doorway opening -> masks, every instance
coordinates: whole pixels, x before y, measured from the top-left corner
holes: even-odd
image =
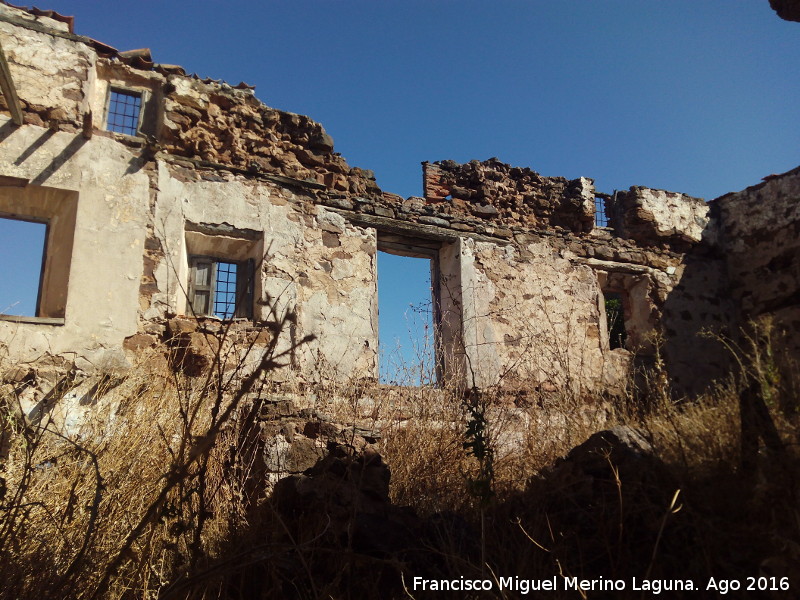
[[[609,343],[610,349],[622,348],[626,348],[627,336],[625,317],[625,312],[624,299],[622,294],[617,292],[603,292]]]
[[[413,243],[406,239],[380,235],[378,242],[379,381],[385,384],[411,386],[438,385],[440,378],[440,367],[437,360],[438,288],[438,250],[441,243],[415,240]]]

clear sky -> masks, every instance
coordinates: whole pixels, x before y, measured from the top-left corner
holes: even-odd
[[[181,64],[189,73],[256,85],[256,95],[271,107],[306,114],[323,124],[350,165],[374,170],[381,188],[405,196],[421,194],[421,161],[497,158],[551,176],[592,177],[601,192],[641,185],[678,191],[708,199],[755,184],[768,174],[783,172],[800,165],[800,24],[783,21],[770,9],[768,0],[580,0],[525,1],[381,0],[170,2],[148,0],[130,2],[43,0],[40,7],[75,16],[75,31],[124,50],[149,46],[156,62]]]

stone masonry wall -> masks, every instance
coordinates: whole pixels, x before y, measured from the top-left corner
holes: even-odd
[[[178,335],[182,344],[219,329],[213,318],[193,319],[187,297],[191,256],[253,261],[256,266],[252,318],[236,321],[237,338],[264,348],[282,315],[293,314],[280,333],[282,350],[311,334],[316,338],[289,356],[283,378],[309,382],[377,377],[377,248],[386,237],[411,247],[420,242],[438,250],[443,322],[439,325],[446,376],[483,387],[499,385],[518,390],[619,390],[630,367],[653,361],[661,334],[669,374],[683,392],[698,393],[726,369],[720,351],[699,332],[735,327],[736,309],[725,295],[730,277],[744,311],[794,315],[796,243],[789,234],[769,237],[769,223],[780,213],[795,227],[796,173],[718,201],[721,223],[701,199],[636,186],[613,197],[596,193],[592,179],[548,177],[497,160],[423,163],[423,197],[404,198],[378,189],[372,171],[349,166],[321,125],[307,117],[270,108],[256,98],[251,87],[188,76],[180,67],[154,63],[147,50],[124,52],[72,33],[68,19],[0,5],[0,32],[26,120],[19,128],[1,116],[0,180],[24,192],[0,192],[0,213],[12,207],[25,217],[24,194],[46,188],[78,198],[74,240],[63,319],[0,319],[0,347],[4,360],[72,360],[86,369],[130,365],[143,350]],[[105,130],[106,101],[111,87],[134,89],[143,99],[142,125],[135,137]],[[603,299],[608,292],[622,295],[628,340],[625,347],[611,350]],[[606,197],[612,228],[594,226],[595,198]],[[760,288],[754,273],[777,273],[772,283]],[[751,242],[760,250],[748,256]],[[770,204],[762,208],[752,196]]]
[[[272,109],[260,102],[250,89],[235,89],[222,83],[207,82],[171,74],[164,83],[165,99],[165,115],[159,138],[165,151],[172,155],[188,157],[258,173],[276,174],[323,184],[329,189],[368,197],[382,194],[371,172],[350,167],[342,157],[334,152],[334,142],[321,125],[304,116]]]
[[[356,206],[348,197],[358,190],[364,206],[370,194],[380,194],[370,173],[352,169],[332,149],[332,141],[319,125],[306,117],[270,110],[254,98],[251,91],[183,75],[180,68],[152,64],[139,52],[134,58],[89,39],[73,35],[65,22],[0,5],[0,31],[26,122],[19,128],[0,115],[0,127],[6,134],[0,149],[0,180],[19,192],[0,193],[0,212],[31,217],[24,190],[74,193],[77,204],[73,254],[63,291],[67,298],[63,319],[0,318],[0,367],[25,362],[43,375],[51,364],[63,367],[74,362],[82,370],[128,368],[151,346],[177,335],[196,341],[220,330],[211,318],[194,327],[173,319],[187,314],[188,254],[203,236],[212,238],[211,255],[244,252],[258,261],[257,299],[250,324],[235,324],[243,348],[255,342],[249,361],[255,362],[281,316],[291,310],[296,314],[282,331],[281,350],[311,334],[316,338],[287,358],[283,378],[296,376],[312,381],[322,378],[375,377],[377,356],[375,258],[375,230],[352,225],[339,214],[326,209],[317,195],[330,192],[332,205]],[[142,136],[128,136],[104,130],[105,101],[111,84],[143,92]],[[248,164],[244,152],[255,159],[267,152],[274,160],[271,167]],[[296,156],[325,163],[315,170],[300,165]]]
[[[302,347],[293,358],[294,367],[310,376],[323,374],[342,379],[359,372],[371,377],[375,371],[377,355],[375,312],[377,288],[375,268],[376,240],[374,231],[350,225],[342,216],[314,203],[305,193],[230,173],[219,173],[217,181],[208,181],[196,172],[159,162],[157,206],[154,219],[161,224],[156,234],[166,254],[154,271],[157,291],[141,314],[142,321],[164,320],[171,314],[187,314],[187,309],[181,286],[187,275],[184,271],[189,250],[182,241],[186,235],[186,223],[210,226],[224,222],[234,238],[237,231],[256,231],[258,236],[249,255],[254,258],[257,266],[254,320],[259,323],[280,321],[287,311],[296,311],[296,319],[282,332],[285,347],[312,333],[317,339]]]
[[[722,244],[725,254],[730,283],[730,293],[739,308],[741,321],[771,315],[787,337],[795,359],[800,359],[800,167],[783,174],[770,176],[763,182],[739,192],[725,195],[712,203],[719,212]]]
[[[683,194],[635,186],[626,191],[618,191],[609,203],[608,214],[616,233],[622,237],[631,239],[643,246],[661,245],[684,252],[702,240],[713,244],[716,227],[710,221],[710,210],[708,204],[702,199]]]
[[[67,24],[45,16],[37,16],[0,4],[0,34],[7,60],[13,76],[24,114],[25,123],[42,126],[54,123],[64,130],[77,131],[81,126],[84,113],[89,110],[88,100],[97,56],[93,49],[71,34]],[[6,110],[6,99],[0,94],[0,106]],[[23,23],[28,27],[21,27],[16,23]],[[51,32],[46,34],[39,30]]]
[[[462,165],[451,161],[423,163],[424,195],[428,202],[436,204],[440,211],[453,217],[476,217],[497,224],[538,228],[557,227],[579,232],[589,232],[594,226],[594,188],[591,180],[584,178],[569,181],[562,177],[543,177],[528,168],[512,167],[493,158],[483,162],[475,161]]]

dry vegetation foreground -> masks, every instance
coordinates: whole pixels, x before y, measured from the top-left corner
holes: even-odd
[[[564,395],[514,403],[485,393],[429,389],[363,389],[346,385],[290,395],[266,384],[271,364],[254,378],[211,370],[206,378],[188,378],[151,366],[62,389],[43,402],[39,418],[22,417],[19,401],[30,381],[2,387],[2,447],[0,451],[0,597],[9,599],[190,598],[596,598],[687,597],[731,597],[800,598],[800,422],[795,369],[780,368],[768,348],[754,346],[737,376],[697,402],[673,402],[663,387],[655,385],[637,399],[593,399]],[[430,591],[444,580],[458,591]],[[484,591],[468,591],[466,582],[479,581]]]

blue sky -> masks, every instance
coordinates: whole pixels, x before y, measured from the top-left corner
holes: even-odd
[[[309,115],[323,124],[351,165],[374,170],[383,189],[406,196],[421,194],[421,161],[451,159],[462,162],[493,157],[552,176],[591,177],[604,193],[638,184],[679,191],[708,199],[758,183],[765,175],[783,172],[800,165],[800,79],[796,60],[800,53],[800,24],[782,21],[763,0],[624,1],[620,0],[486,1],[418,0],[217,2],[158,2],[147,0],[133,3],[51,0],[41,5],[75,17],[75,31],[124,50],[149,46],[156,62],[179,64],[191,73],[256,85],[256,95],[269,106]],[[387,287],[407,289],[390,275]],[[2,273],[0,293],[10,287]]]
[[[420,161],[450,158],[460,161],[493,157],[550,175],[593,177],[602,191],[644,184],[710,198],[757,183],[763,176],[798,166],[800,129],[798,116],[800,25],[778,19],[766,0],[576,1],[384,1],[154,2],[119,3],[48,1],[47,7],[75,16],[75,30],[124,50],[148,46],[157,62],[174,63],[200,75],[256,85],[259,98],[272,107],[307,114],[322,123],[336,140],[336,147],[353,165],[374,169],[383,188],[405,196],[420,193]]]

